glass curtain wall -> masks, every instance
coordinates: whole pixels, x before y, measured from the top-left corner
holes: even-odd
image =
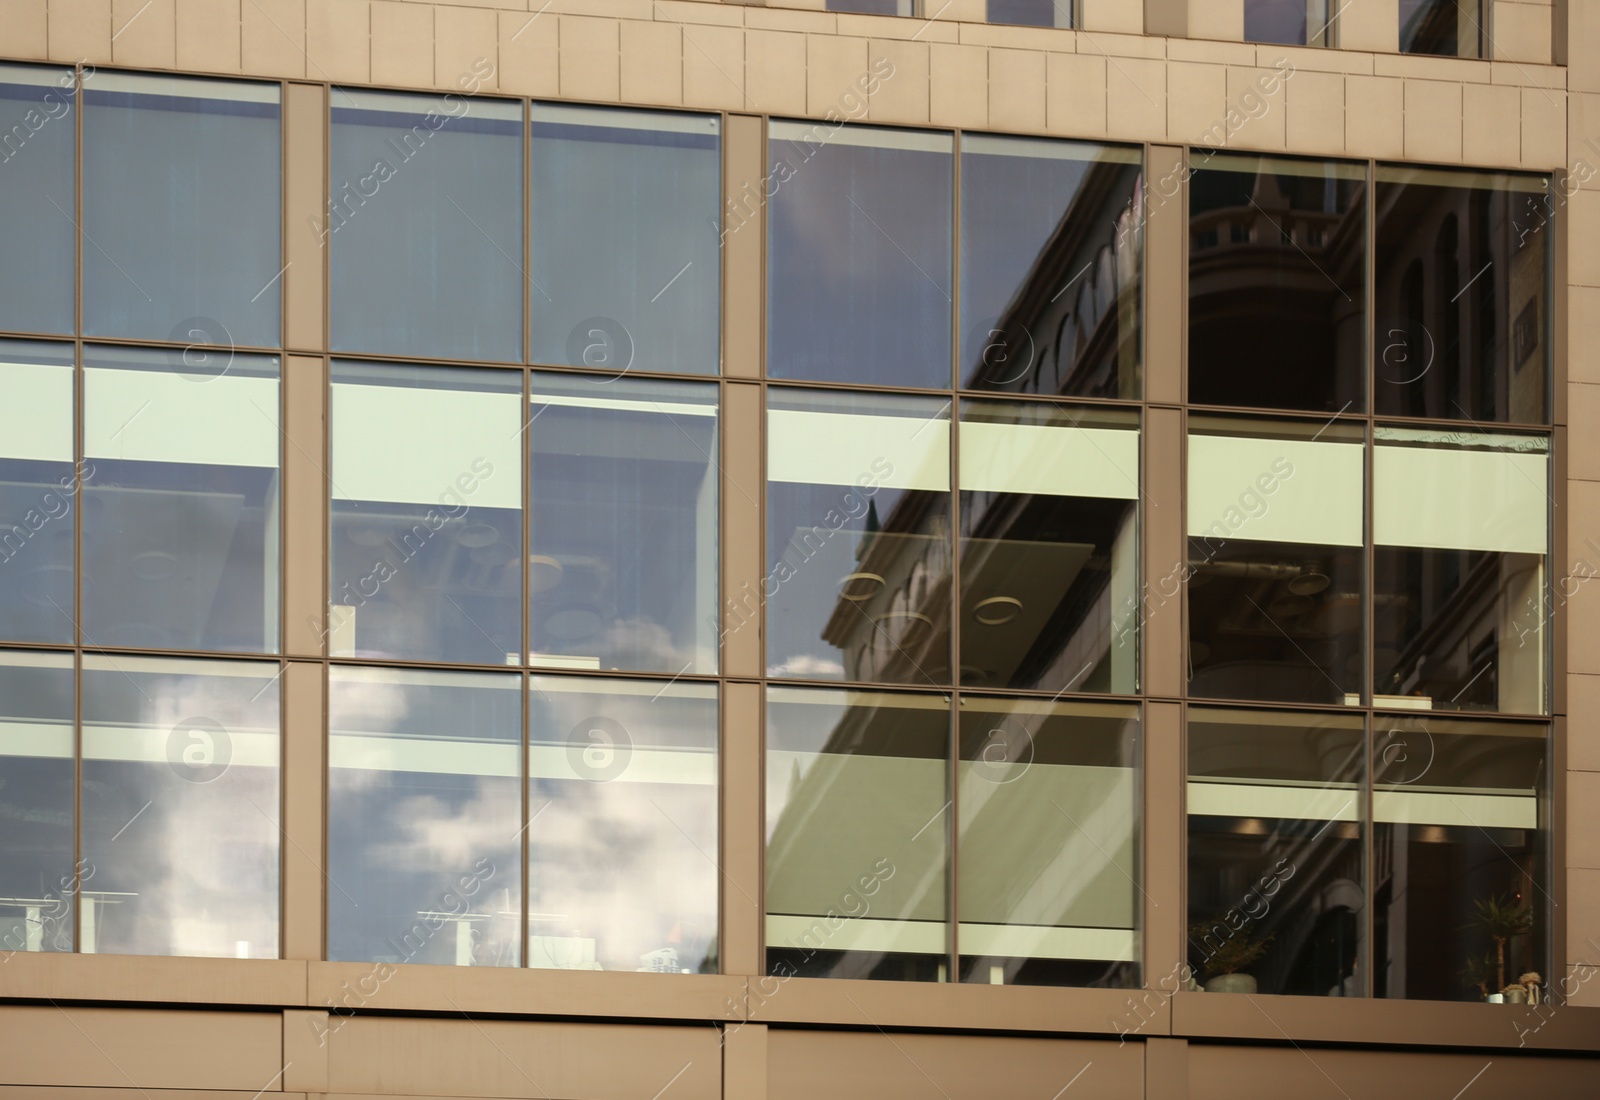
[[[0,331],[70,334],[75,330],[76,248],[75,208],[77,75],[72,69],[0,63],[0,237],[13,255],[27,258],[27,262],[0,267]]]

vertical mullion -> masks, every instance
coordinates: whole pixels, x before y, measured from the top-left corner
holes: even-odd
[[[82,652],[81,648],[83,531],[86,503],[83,477],[85,374],[83,368],[83,271],[82,194],[83,110],[86,97],[82,64],[76,67],[77,115],[75,119],[74,182],[75,225],[73,363],[73,478],[78,490],[78,507],[74,525],[73,602],[71,614],[73,654],[73,858],[72,953],[81,953],[82,906]]]
[[[951,568],[950,636],[948,641],[949,723],[947,762],[947,796],[949,804],[946,859],[948,878],[947,916],[949,933],[947,948],[950,982],[960,983],[959,881],[959,829],[961,617],[961,509],[959,471],[959,407],[955,394],[961,389],[960,304],[961,238],[961,154],[963,133],[957,130],[952,136],[951,286],[951,397],[949,403],[949,500]]]
[[[1360,819],[1364,897],[1363,940],[1360,953],[1366,955],[1362,988],[1363,996],[1373,998],[1376,989],[1375,828],[1372,811],[1372,798],[1376,719],[1373,656],[1375,649],[1375,571],[1374,482],[1376,422],[1375,352],[1376,266],[1376,162],[1369,159],[1364,199],[1366,255],[1364,265],[1364,392],[1365,406],[1363,450],[1363,533],[1362,620],[1360,698],[1364,706],[1364,753]]]

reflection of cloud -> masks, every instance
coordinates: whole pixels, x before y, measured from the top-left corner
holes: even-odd
[[[364,847],[367,862],[385,868],[406,871],[437,869],[447,872],[465,871],[486,854],[500,851],[520,826],[515,782],[501,777],[474,777],[470,792],[458,800],[449,801],[430,793],[389,800],[385,824],[369,833],[374,839]]]
[[[610,655],[619,667],[646,669],[678,670],[687,662],[690,658],[674,642],[669,631],[660,624],[646,618],[626,618],[613,621],[599,647],[600,651]]]
[[[790,657],[769,669],[769,676],[842,676],[844,672],[842,662],[806,654]]]

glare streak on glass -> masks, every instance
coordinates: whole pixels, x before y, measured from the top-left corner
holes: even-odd
[[[616,374],[628,369],[716,374],[719,362],[721,126],[717,116],[619,110],[571,105],[534,104],[531,141],[532,239],[531,299],[532,357],[535,363],[592,367]]]
[[[332,496],[330,605],[326,627],[331,655],[488,664],[521,663],[522,587],[521,375],[513,371],[399,366],[338,362],[332,369]]]
[[[0,268],[0,330],[68,334],[74,331],[75,205],[75,75],[71,69],[0,64],[0,240],[5,242],[8,253],[27,260]]]
[[[73,452],[74,383],[72,345],[0,340],[0,390],[6,397],[0,404],[0,638],[12,641],[71,643],[75,628],[74,530],[78,520],[78,485],[74,477]]]
[[[920,981],[948,981],[947,879],[951,833],[949,784],[950,708],[948,696],[900,695],[809,689],[769,688],[766,751],[766,968],[769,975]]]
[[[330,197],[326,218],[317,227],[329,250],[331,339],[334,351],[522,362],[523,198],[524,156],[521,109],[518,102],[456,95],[437,97],[356,89],[334,89],[330,141]]]
[[[333,668],[329,674],[328,958],[338,961],[515,967],[521,960],[521,678],[515,674]]]
[[[661,973],[717,973],[719,889],[730,889],[719,872],[717,687],[701,683],[533,676],[529,740],[529,966],[560,969],[641,971]]]
[[[76,886],[73,859],[74,833],[73,660],[70,654],[9,651],[0,654],[0,820],[6,821],[4,843],[0,845],[0,958],[14,951],[69,951],[73,949]],[[86,886],[95,877],[85,868]]]
[[[202,345],[275,347],[280,344],[280,294],[259,292],[281,271],[281,113],[279,85],[98,71],[85,84],[83,201],[84,327],[87,335],[148,339]]]
[[[79,950],[86,953],[272,958],[279,956],[279,693],[272,686],[280,671],[278,664],[85,655],[83,663],[82,859],[95,870],[79,897]]]
[[[87,643],[109,646],[272,652],[278,649],[280,530],[279,358],[230,352],[89,347],[85,351],[83,536],[83,627]]]

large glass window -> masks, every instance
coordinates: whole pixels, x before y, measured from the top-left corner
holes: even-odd
[[[535,103],[532,115],[532,236],[531,301],[532,359],[537,363],[595,367],[618,373],[628,369],[715,374],[719,365],[720,283],[719,197],[721,190],[720,120],[715,116]]]
[[[951,382],[953,138],[947,133],[774,120],[769,124],[767,369],[770,377],[945,389]]]
[[[83,638],[88,645],[269,652],[277,650],[279,618],[280,504],[279,362],[278,357],[183,350],[86,347],[84,353]]]
[[[412,962],[454,965],[517,966],[521,958],[521,784],[522,676],[512,673],[475,673],[333,667],[329,676],[328,809],[328,959],[338,961]]]
[[[71,643],[75,631],[74,534],[78,512],[75,502],[78,486],[74,473],[74,381],[72,345],[0,340],[0,444],[0,636],[12,641]]]
[[[930,397],[897,397],[773,389],[768,398],[767,574],[761,583],[766,605],[768,672],[772,676],[920,684],[951,682],[950,402]],[[751,594],[748,610],[755,614],[760,602]]]
[[[1137,683],[1139,432],[1136,411],[1005,402],[971,401],[962,404],[959,432],[959,482],[961,490],[960,679],[964,686],[1132,693]]]
[[[330,149],[330,195],[326,221],[319,228],[329,248],[331,340],[334,350],[425,357],[521,362],[523,345],[523,115],[520,103],[452,94],[437,97],[341,88],[333,91]]]
[[[965,696],[959,711],[957,898],[960,977],[965,983],[1127,986],[1139,985],[1139,726],[1137,709],[1131,705],[1061,704],[1041,699],[1008,699]]]
[[[1340,412],[1365,410],[1365,358],[1366,168],[1363,164],[1225,153],[1195,154],[1189,189],[1190,202],[1188,395],[1195,404]]]
[[[766,742],[766,964],[769,975],[947,981],[949,961],[948,914],[950,706],[948,697],[780,688],[769,688]]]
[[[1073,7],[1076,0],[987,0],[987,21],[993,23],[1068,28],[1075,26]]]
[[[961,374],[965,387],[1016,392],[1138,398],[1140,384],[1140,309],[1143,226],[1142,151],[1134,148],[984,135],[964,135],[961,144]]]
[[[532,664],[546,666],[653,671],[714,673],[718,666],[718,473],[717,390],[714,384],[599,379],[568,374],[535,373],[527,431],[531,447],[530,588]]]
[[[1208,991],[1357,997],[1364,994],[1362,951],[1366,916],[1362,836],[1365,739],[1363,718],[1353,715],[1196,708],[1190,712],[1188,736],[1188,962],[1194,978]]]
[[[82,712],[81,849],[85,873],[79,901],[79,950],[86,953],[276,958],[279,953],[279,666],[273,663],[83,656]]]
[[[1549,422],[1551,235],[1546,228],[1551,197],[1549,177],[1455,171],[1382,164],[1376,169],[1376,410],[1381,414],[1475,421]]]
[[[1384,997],[1445,1000],[1479,1000],[1523,979],[1527,973],[1549,975],[1549,928],[1553,906],[1549,873],[1549,831],[1554,827],[1549,800],[1548,730],[1544,725],[1496,724],[1429,717],[1378,717],[1374,740],[1374,993]]]
[[[74,900],[78,886],[74,873],[74,660],[71,654],[4,651],[0,653],[0,818],[6,822],[0,849],[0,959],[14,951],[71,951],[74,943]],[[84,868],[85,885],[95,877]]]
[[[1551,503],[1548,439],[1538,436],[1379,426],[1374,457],[1374,703],[1430,709],[1544,713],[1548,658],[1545,591]]]
[[[76,126],[72,114],[76,101],[76,74],[70,69],[0,64],[0,240],[17,262],[0,265],[0,330],[68,334],[75,330],[75,200]]]
[[[1484,8],[1483,0],[1399,0],[1400,52],[1475,58],[1482,55]]]
[[[1244,0],[1244,41],[1249,42],[1320,46],[1328,45],[1329,22],[1327,0]]]
[[[1198,697],[1358,704],[1363,687],[1364,428],[1349,424],[1190,417],[1188,463],[1189,693]]]
[[[522,376],[519,372],[335,363],[332,373],[332,499],[329,652],[335,655],[489,664],[520,663],[522,651]]]
[[[98,72],[84,86],[83,263],[85,334],[199,344],[275,347],[281,343],[281,120],[279,84]]]
[[[529,966],[546,968],[686,973],[718,971],[718,802],[717,688],[712,684],[535,676],[532,681],[529,758]]]

